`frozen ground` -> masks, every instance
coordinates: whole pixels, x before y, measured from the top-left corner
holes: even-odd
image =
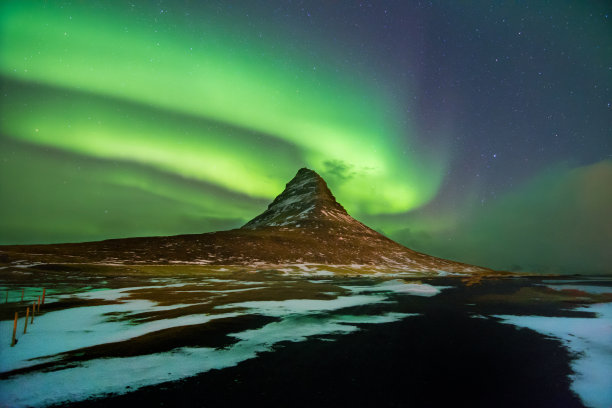
[[[604,303],[576,309],[578,311],[592,312],[597,314],[597,318],[579,318],[555,317],[498,315],[503,322],[530,329],[549,336],[560,339],[578,358],[573,361],[572,367],[576,373],[573,377],[572,388],[588,407],[599,408],[607,408],[612,407],[612,303]]]
[[[389,274],[384,279],[374,275],[367,277],[338,277],[332,271],[339,267],[318,268],[305,264],[272,273],[248,271],[232,272],[226,269],[210,276],[193,274],[179,275],[171,271],[157,276],[115,274],[97,276],[86,288],[77,285],[87,277],[76,274],[70,284],[61,281],[61,275],[48,287],[46,304],[24,336],[22,312],[18,327],[18,344],[11,348],[8,341],[0,341],[0,406],[49,406],[130,393],[143,387],[185,379],[216,369],[228,368],[276,350],[284,344],[322,340],[333,342],[357,332],[364,333],[387,323],[406,324],[426,317],[435,328],[437,318],[445,313],[499,326],[498,321],[524,328],[561,341],[573,354],[571,386],[586,406],[595,408],[612,406],[612,315],[611,280],[509,280],[505,283],[491,280],[485,290],[460,276],[441,273],[439,277],[423,281],[406,274]],[[7,320],[15,306],[21,311],[25,306],[12,296],[0,322],[0,339],[9,340],[12,332],[12,320]],[[215,335],[216,342],[193,345],[181,337],[189,330],[188,337]],[[35,299],[38,286],[27,284],[28,300]],[[22,286],[0,282],[18,294]],[[408,332],[407,336],[421,336],[418,332]]]
[[[245,282],[211,279],[200,284],[180,283],[91,291],[70,295],[51,295],[49,300],[56,303],[63,299],[114,302],[109,304],[68,308],[49,312],[36,318],[26,335],[22,334],[24,319],[19,320],[20,333],[17,346],[12,348],[3,343],[1,349],[0,372],[4,373],[45,363],[52,364],[53,369],[31,369],[20,374],[10,375],[0,382],[0,405],[13,406],[42,406],[80,400],[111,393],[123,393],[147,385],[177,380],[213,369],[221,369],[255,357],[259,353],[271,350],[277,343],[303,341],[311,337],[328,337],[346,334],[359,330],[361,325],[388,323],[417,314],[390,312],[377,315],[355,313],[356,307],[389,301],[389,295],[397,293],[419,296],[433,296],[442,289],[426,284],[411,284],[396,280],[368,287],[338,286],[338,293],[330,296],[328,284],[323,281],[318,285],[325,286],[327,299],[302,299],[229,301],[239,292],[261,290],[262,283],[251,282],[252,287],[235,289],[236,284],[244,286]],[[215,319],[225,319],[246,315],[256,315],[273,317],[278,319],[259,328],[231,333],[234,343],[224,348],[198,347],[180,347],[164,352],[127,357],[85,359],[69,365],[62,364],[63,353],[97,345],[134,339],[146,334],[170,328],[205,324]],[[151,300],[134,298],[134,295],[154,295],[161,290],[170,290],[181,295],[199,293],[215,294],[218,303],[212,313],[189,314],[149,321],[139,321],[133,317],[145,312],[162,312],[184,309],[213,301],[205,295],[197,302],[163,305]],[[12,321],[0,321],[0,337],[9,339],[12,328]],[[211,283],[217,284],[214,289],[207,287]],[[219,290],[219,284],[230,287]],[[24,393],[25,386],[30,392]]]

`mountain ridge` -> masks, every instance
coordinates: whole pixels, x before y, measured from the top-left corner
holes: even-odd
[[[266,210],[238,229],[198,234],[156,237],[125,238],[91,242],[62,244],[0,246],[0,262],[83,263],[142,264],[164,265],[175,264],[210,265],[299,265],[303,264],[348,265],[398,271],[482,273],[491,272],[489,269],[438,258],[411,250],[377,232],[350,216],[341,204],[337,202],[324,180],[313,170],[302,167],[279,195],[271,202]]]
[[[288,182],[283,192],[272,201],[264,212],[245,224],[241,229],[254,229],[263,227],[284,226],[289,226],[297,228],[320,228],[330,223],[343,223],[342,228],[346,230],[349,226],[366,234],[375,231],[350,216],[344,207],[338,202],[321,176],[313,170],[306,168],[301,168],[293,179]]]

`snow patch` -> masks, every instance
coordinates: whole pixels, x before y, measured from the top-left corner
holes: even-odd
[[[380,295],[354,295],[352,296],[341,296],[335,299],[329,300],[297,299],[293,299],[281,301],[249,301],[218,306],[217,309],[225,309],[244,308],[249,309],[249,313],[255,313],[268,316],[278,317],[295,314],[307,314],[316,312],[336,310],[344,308],[375,303],[379,303],[385,301],[387,297]]]
[[[224,349],[182,347],[168,352],[133,357],[96,359],[82,362],[76,366],[52,371],[41,371],[12,376],[0,382],[0,405],[17,406],[42,406],[84,400],[93,396],[101,396],[111,393],[122,394],[144,386],[177,380],[211,370],[233,366],[242,361],[256,357],[258,353],[271,350],[274,345],[284,341],[299,342],[314,336],[337,336],[361,330],[356,324],[376,324],[393,322],[416,314],[398,313],[388,313],[381,315],[353,315],[328,313],[338,309],[383,301],[386,297],[379,295],[356,295],[329,300],[293,300],[274,302],[246,302],[234,304],[249,308],[251,312],[281,317],[281,321],[270,323],[260,328],[231,334],[238,342]],[[27,383],[28,393],[21,392]]]
[[[419,296],[429,297],[437,295],[444,289],[451,288],[450,286],[434,286],[427,284],[406,283],[401,280],[390,280],[374,286],[341,286],[342,288],[350,290],[355,293],[378,292],[383,292],[404,293]]]
[[[579,396],[586,406],[594,408],[609,408],[612,404],[612,303],[604,303],[573,309],[579,311],[593,312],[597,314],[597,318],[579,318],[505,315],[495,315],[505,323],[530,329],[540,333],[560,339],[566,347],[578,356],[571,364],[573,369],[576,374],[572,376],[572,383],[571,387]]]
[[[0,361],[0,373],[38,364],[57,354],[95,345],[127,340],[152,332],[174,327],[203,324],[215,319],[237,316],[236,312],[214,315],[199,314],[187,315],[169,319],[162,319],[136,324],[128,318],[139,313],[165,311],[193,305],[194,304],[179,304],[168,306],[159,306],[149,300],[124,300],[119,304],[79,307],[50,312],[35,317],[34,324],[29,323],[29,332],[22,335],[26,317],[18,319],[18,346],[9,350],[3,346],[0,350],[2,357]],[[80,294],[81,298],[108,300],[118,300],[130,288],[118,290],[105,290]],[[14,321],[5,320],[0,322],[0,337],[10,338]],[[116,316],[121,316],[121,321]]]

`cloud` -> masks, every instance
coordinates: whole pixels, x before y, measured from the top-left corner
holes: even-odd
[[[328,160],[323,162],[323,169],[321,170],[321,174],[326,180],[340,184],[343,182],[353,178],[356,174],[354,166],[341,160]]]

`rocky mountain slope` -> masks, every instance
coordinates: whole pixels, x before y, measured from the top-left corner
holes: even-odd
[[[472,273],[491,272],[487,269],[438,258],[411,250],[393,241],[352,218],[336,200],[321,177],[314,171],[304,168],[287,184],[285,190],[267,207],[269,208],[239,229],[209,233],[163,237],[130,238],[71,244],[0,246],[0,260],[4,263],[27,262],[60,263],[182,264],[279,266],[280,265],[311,264],[345,265],[354,268],[372,267],[406,271],[433,272],[439,271]]]

